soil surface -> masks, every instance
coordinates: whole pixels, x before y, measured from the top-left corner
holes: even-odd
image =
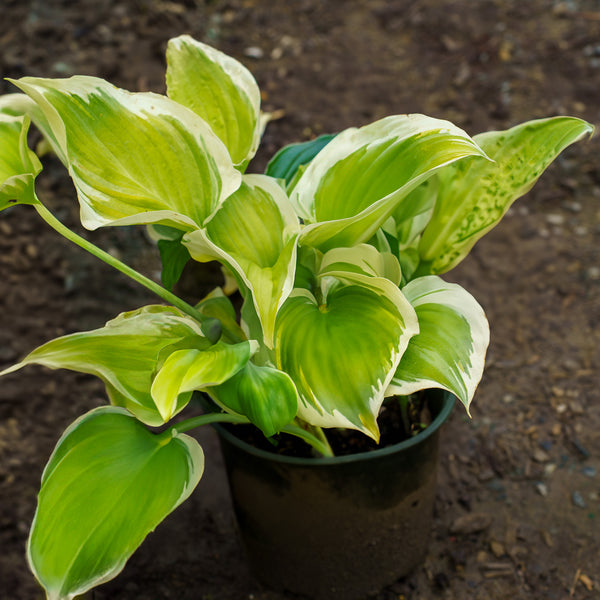
[[[199,0],[1,0],[0,73],[3,77],[97,75],[132,90],[164,92],[164,55],[167,39],[186,32],[239,58],[253,71],[263,91],[263,108],[281,116],[268,126],[255,168],[259,172],[281,145],[368,122],[389,114],[419,112],[452,120],[472,134],[554,114],[572,114],[600,124],[600,6],[597,0],[495,0],[347,1]],[[472,408],[472,420],[457,406],[443,433],[439,486],[429,556],[417,571],[378,593],[376,599],[512,599],[589,600],[600,597],[600,189],[599,138],[568,149],[544,175],[538,184],[447,278],[465,286],[485,307],[493,334],[485,373]],[[0,369],[11,364],[33,348],[56,335],[98,327],[118,313],[156,300],[148,293],[56,236],[29,207],[15,207],[0,214]],[[119,576],[93,593],[93,599],[148,600],[283,600],[291,597],[263,589],[249,573],[238,539],[215,434],[207,428],[198,434],[207,456],[206,473],[193,496],[150,535]],[[0,598],[34,600],[43,596],[26,565],[24,550],[43,467],[63,429],[80,414],[106,402],[102,385],[88,376],[33,367],[2,379],[0,386]],[[83,234],[152,277],[158,277],[158,257],[142,228],[123,228]],[[47,157],[38,184],[40,198],[67,224],[81,232],[74,189],[59,162]],[[11,91],[10,83],[2,81],[0,92]]]

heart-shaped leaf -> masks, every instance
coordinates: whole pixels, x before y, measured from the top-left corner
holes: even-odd
[[[262,123],[260,113],[260,92],[254,77],[240,62],[210,46],[197,41],[186,34],[169,40],[167,51],[167,93],[170,98],[192,110],[206,121],[228,149],[234,164],[242,165],[251,159],[257,150],[262,132]]]
[[[201,477],[204,466],[203,452],[197,442],[187,435],[176,433],[170,437],[154,435],[123,409],[116,407],[101,407],[88,413],[73,423],[61,437],[44,471],[37,507],[28,542],[28,558],[32,571],[45,589],[49,600],[70,600],[95,586],[114,578],[123,568],[129,557],[156,526],[191,494]]]
[[[195,113],[167,97],[149,93],[131,93],[115,87],[100,78],[76,76],[68,79],[46,79],[26,77],[14,82],[35,101],[42,111],[76,187],[80,203],[82,224],[90,229],[109,224],[132,224],[161,222],[187,231],[203,224],[217,209],[221,202],[239,186],[241,176],[233,166],[227,150],[205,122]]]
[[[376,419],[387,388],[411,337],[418,332],[418,324],[414,310],[395,285],[384,279],[369,277],[369,286],[356,284],[342,285],[332,277],[325,277],[323,283],[323,297],[320,302],[306,289],[296,289],[278,313],[275,346],[278,368],[288,373],[294,382],[299,394],[298,416],[313,425],[327,427],[345,427],[357,429],[378,440],[379,434]]]
[[[489,326],[482,308],[470,294],[457,284],[448,283],[435,276],[425,276],[412,281],[401,290],[415,309],[419,323],[419,334],[411,339],[386,394],[407,395],[423,389],[440,388],[450,391],[460,399],[468,411],[476,388],[482,376],[486,352],[489,341]]]

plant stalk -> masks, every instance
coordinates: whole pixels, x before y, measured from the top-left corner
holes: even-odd
[[[226,413],[208,413],[184,420],[174,425],[161,434],[171,436],[188,431],[197,427],[214,423],[248,424],[251,422],[247,418],[241,415],[237,415]]]
[[[215,344],[219,339],[221,331],[219,321],[201,314],[198,310],[168,290],[119,260],[71,230],[59,221],[41,202],[37,202],[33,206],[46,223],[61,235],[148,289],[167,302],[198,321],[202,324],[202,330],[208,339]]]
[[[333,457],[335,456],[331,447],[321,427],[310,427],[310,431],[299,425],[295,424],[291,424],[284,427],[281,431],[298,437],[302,439],[310,445],[324,457]]]

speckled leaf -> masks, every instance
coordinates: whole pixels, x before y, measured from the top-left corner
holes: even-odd
[[[553,117],[524,123],[505,131],[488,132],[475,136],[475,140],[494,162],[469,160],[448,167],[439,173],[440,183],[434,212],[422,236],[419,247],[422,264],[419,269],[418,274],[443,273],[457,265],[469,252],[476,242],[499,222],[514,201],[529,191],[543,172],[562,150],[584,136],[592,133],[594,127],[580,119],[568,117]]]
[[[184,434],[162,437],[153,434],[123,409],[115,407],[101,407],[88,413],[73,423],[61,437],[44,471],[38,504],[29,539],[27,553],[30,567],[46,591],[49,600],[70,600],[92,588],[115,577],[144,539],[160,522],[189,496],[201,478],[204,466],[203,451],[195,440]]]

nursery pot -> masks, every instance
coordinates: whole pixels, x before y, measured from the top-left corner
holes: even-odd
[[[292,592],[314,600],[362,599],[405,575],[424,560],[427,550],[434,503],[440,427],[447,419],[455,403],[455,396],[433,389],[427,400],[433,420],[427,428],[416,436],[398,444],[366,453],[330,458],[298,458],[279,455],[252,447],[221,426],[217,426],[239,529],[251,568],[258,580],[273,589]]]

